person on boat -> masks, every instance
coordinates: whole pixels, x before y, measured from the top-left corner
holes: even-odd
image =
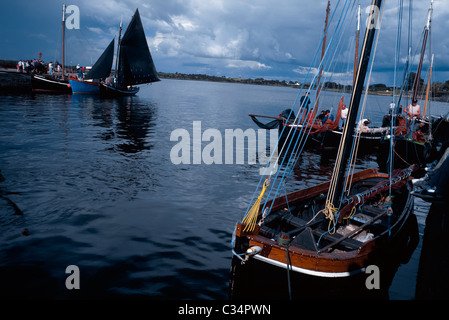
[[[306,109],[307,111],[309,110],[309,106],[311,102],[310,103],[309,92],[306,92],[306,94],[300,98],[300,105],[301,107]]]
[[[404,111],[410,118],[419,117],[420,115],[420,107],[417,102],[419,102],[415,99],[414,99],[411,104],[406,107]]]
[[[324,123],[325,114],[325,110],[322,110],[320,114],[316,117],[316,121],[318,125],[319,123],[320,125]]]
[[[324,117],[322,121],[324,124],[329,118],[332,121],[334,121],[334,117],[330,112],[330,110],[326,110],[324,113]]]
[[[360,120],[357,127],[357,131],[363,133],[367,133],[371,132],[371,129],[367,126],[372,122],[368,119],[363,119],[361,120]]]
[[[341,124],[342,128],[343,128],[346,122],[347,117],[348,113],[348,109],[345,104],[342,105],[341,114]]]
[[[309,92],[306,92],[306,94],[300,98],[300,111],[301,119],[298,120],[302,123],[302,119],[307,117],[307,115],[309,111],[310,100],[309,96]]]
[[[383,127],[371,128],[367,126],[372,122],[368,119],[363,119],[359,121],[357,128],[357,132],[366,133],[376,134],[381,133],[385,133],[390,129],[387,127]]]

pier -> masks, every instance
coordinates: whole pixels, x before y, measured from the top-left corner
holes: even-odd
[[[0,91],[15,92],[31,92],[32,88],[31,81],[31,74],[21,73],[14,70],[7,70],[9,71],[0,70]]]

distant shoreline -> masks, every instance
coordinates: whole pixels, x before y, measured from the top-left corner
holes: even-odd
[[[223,76],[219,77],[202,74],[192,74],[172,73],[158,72],[159,77],[162,79],[191,80],[196,81],[206,81],[213,82],[234,83],[243,84],[260,85],[273,86],[288,87],[300,89],[301,88],[301,84],[291,81],[268,80],[261,78],[254,79],[234,78],[230,78]],[[392,91],[389,89],[387,90],[376,90],[378,91],[369,90],[368,95],[392,96]],[[445,102],[449,102],[449,92],[445,93],[440,93],[440,95],[432,97],[431,101]],[[335,92],[342,92],[343,88],[330,88],[328,87],[323,90]],[[351,93],[351,87],[347,86],[344,92]],[[309,88],[309,84],[304,84],[304,88]],[[420,96],[418,98],[423,100],[426,97]],[[403,95],[403,97],[412,97],[409,95]]]
[[[186,80],[231,83],[245,84],[258,85],[273,86],[297,88],[297,89],[301,88],[302,84],[293,81],[279,80],[269,80],[262,78],[251,79],[239,78],[231,78],[224,76],[214,76],[203,74],[192,74],[174,73],[158,72],[159,77],[162,79],[169,79]],[[15,65],[17,64],[17,60],[0,59],[0,71],[16,71]],[[351,86],[344,86],[340,84],[333,83],[329,83],[329,87],[325,87],[325,91],[341,92],[343,91],[347,93],[351,92]],[[449,102],[449,92],[440,92],[432,97],[431,101]],[[387,96],[392,95],[391,88],[385,87],[388,89],[378,90],[369,90],[369,95],[376,95]],[[303,88],[309,88],[309,83],[304,83]],[[425,97],[420,96],[419,99],[424,99]],[[70,69],[70,66],[66,66],[66,69]],[[404,97],[408,97],[406,94]]]

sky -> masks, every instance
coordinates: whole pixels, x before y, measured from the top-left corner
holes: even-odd
[[[92,65],[113,38],[117,39],[120,21],[125,29],[137,7],[140,13],[149,47],[157,70],[161,72],[203,74],[236,78],[259,78],[302,82],[315,74],[320,60],[327,0],[111,0],[41,0],[37,2],[28,0],[9,0],[2,3],[0,26],[0,59],[33,59],[40,51],[45,62],[61,60],[62,32],[62,5],[76,5],[79,9],[79,29],[66,29],[66,63],[71,64]],[[379,36],[370,83],[384,83],[390,86],[398,82],[402,75],[408,52],[409,34],[409,14],[411,10],[411,50],[413,58],[412,71],[416,71],[430,0],[385,0]],[[328,45],[325,79],[332,82],[350,83],[352,76],[355,42],[357,4],[361,6],[361,44],[368,14],[366,10],[372,2],[368,0],[332,0],[329,27],[326,40]],[[446,34],[449,29],[449,0],[434,0],[430,40],[424,61],[422,77],[427,75],[431,53],[434,54],[433,81],[449,81],[449,38]],[[399,13],[398,7],[403,5],[400,51],[397,44]]]

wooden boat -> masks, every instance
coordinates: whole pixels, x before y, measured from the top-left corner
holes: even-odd
[[[73,93],[78,94],[99,94],[101,81],[109,76],[111,71],[112,67],[114,52],[114,38],[84,78],[76,78],[72,77],[68,79],[71,86]]]
[[[67,79],[61,79],[51,75],[37,74],[32,74],[31,80],[32,92],[39,93],[57,93],[68,94],[72,93],[71,87]]]
[[[283,268],[310,275],[324,277],[346,277],[364,272],[367,266],[377,264],[385,252],[389,250],[392,240],[400,236],[401,229],[413,208],[413,200],[409,194],[410,190],[405,179],[411,173],[406,171],[396,177],[397,183],[393,185],[394,189],[391,215],[388,202],[378,200],[388,194],[389,185],[387,174],[380,174],[373,168],[352,175],[353,185],[347,203],[357,202],[357,197],[367,197],[362,206],[349,205],[350,207],[340,210],[340,214],[349,213],[344,218],[340,216],[340,221],[334,221],[339,227],[333,232],[328,229],[331,222],[324,214],[326,195],[330,182],[295,192],[267,203],[266,207],[271,207],[270,214],[264,218],[259,211],[257,226],[250,232],[244,223],[237,223],[234,251],[240,253],[247,259],[252,255],[257,259]],[[349,215],[353,207],[357,209]]]
[[[231,270],[231,287],[235,286],[236,272],[244,268],[247,261],[257,260],[264,265],[287,270],[287,278],[292,274],[302,274],[317,278],[349,278],[362,273],[372,265],[381,267],[386,263],[385,259],[395,253],[399,246],[406,238],[404,227],[413,210],[413,200],[409,178],[415,168],[409,168],[388,174],[380,174],[377,169],[370,169],[348,175],[348,168],[353,146],[352,129],[356,121],[376,28],[367,28],[365,35],[348,115],[331,181],[280,196],[277,196],[276,186],[282,187],[284,180],[278,181],[278,174],[271,175],[264,182],[259,196],[241,221],[237,222],[233,237],[233,260]],[[373,0],[372,7],[381,8],[382,0]],[[376,22],[377,17],[372,11],[368,21]],[[267,198],[262,204],[264,193],[269,190]],[[250,279],[249,284],[264,280]],[[276,195],[270,200],[272,192]]]
[[[337,112],[337,117],[333,120],[328,119],[324,124],[320,122],[312,122],[295,124],[295,114],[289,109],[284,110],[276,117],[272,117],[260,115],[248,114],[252,119],[260,128],[267,129],[273,129],[278,128],[278,133],[282,144],[303,135],[307,135],[304,146],[305,148],[319,150],[330,150],[337,151],[344,130],[339,125],[343,98],[341,98]],[[353,138],[358,135],[360,140],[358,147],[358,155],[376,154],[380,146],[389,130],[387,126],[384,127],[372,128],[370,132],[358,132],[354,126]],[[269,118],[274,120],[264,123],[257,118]]]
[[[280,138],[282,143],[289,143],[289,140],[295,139],[300,136],[307,136],[307,138],[300,138],[306,143],[298,145],[317,150],[323,150],[336,151],[339,146],[343,131],[339,126],[343,101],[343,96],[341,99],[338,106],[335,119],[333,120],[328,119],[323,123],[314,117],[317,115],[319,97],[321,88],[319,86],[316,95],[316,99],[313,110],[309,113],[296,116],[294,112],[290,109],[283,110],[277,117],[249,114],[252,119],[260,128],[267,129],[271,129],[278,128]],[[359,148],[359,155],[371,154],[376,152],[388,128],[372,128],[372,132],[364,133],[366,132],[357,133],[354,126],[354,130],[353,137],[358,134],[360,139]],[[357,20],[356,44],[354,64],[354,75],[353,86],[355,82],[355,76],[357,68],[359,35],[360,29],[360,5],[358,5]],[[326,16],[321,59],[323,62],[325,50],[326,33],[330,8],[330,2],[327,3]],[[266,118],[275,119],[265,124],[257,118]],[[321,68],[318,80],[319,83],[323,72]]]
[[[436,160],[431,157],[436,142],[432,129],[431,121],[426,116],[426,106],[423,113],[416,117],[410,117],[401,113],[398,107],[394,115],[390,114],[386,115],[383,120],[385,126],[390,126],[393,121],[395,127],[393,131],[394,139],[393,144],[393,150],[390,154],[391,134],[386,135],[382,140],[377,153],[377,161],[381,170],[385,172],[390,166],[393,168],[404,168],[413,164],[425,167],[427,163]],[[418,65],[413,88],[412,101],[418,101],[419,82],[429,34],[433,9],[433,0],[432,0],[428,12],[427,22],[424,28],[424,34],[421,49],[420,60]],[[430,83],[431,68],[430,70],[428,86]],[[427,101],[428,89],[425,103],[427,106]],[[399,103],[402,96],[402,92],[399,98]],[[393,162],[389,161],[393,158]],[[431,67],[433,62],[433,57],[432,60]]]
[[[57,93],[68,94],[72,93],[71,87],[65,75],[65,18],[66,6],[67,5],[63,4],[62,25],[62,71],[61,76],[51,75],[43,75],[33,74],[31,80],[32,92],[41,93]]]
[[[117,54],[118,58],[116,64],[116,74],[112,75],[104,82],[100,86],[100,95],[103,97],[114,97],[135,95],[140,90],[136,85],[160,81],[147,43],[140,16],[138,9],[136,11],[122,38],[121,37],[121,24],[120,28]]]
[[[358,147],[358,154],[371,154],[375,153],[378,149],[385,136],[385,132],[389,129],[385,128],[383,131],[363,132],[360,133],[360,141]],[[324,146],[328,148],[337,149],[340,141],[344,131],[340,128],[336,128],[338,129],[326,131],[318,142],[320,143],[320,146]],[[355,137],[357,133],[353,133],[353,137]],[[315,136],[310,138],[315,139]],[[380,129],[379,127],[375,129]]]

